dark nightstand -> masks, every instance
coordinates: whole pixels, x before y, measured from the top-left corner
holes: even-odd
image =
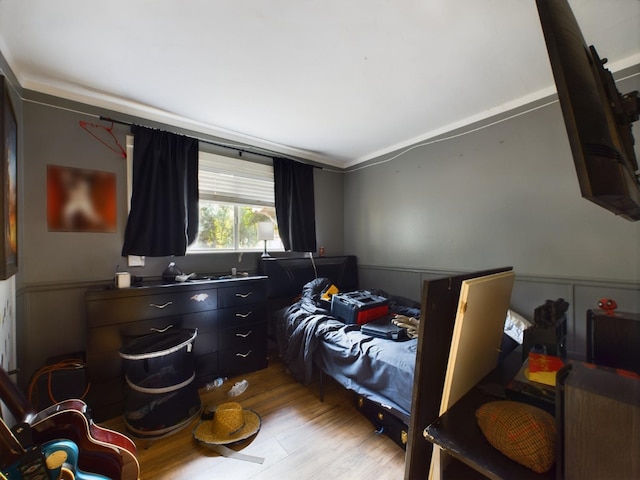
[[[601,310],[587,310],[587,362],[614,368],[619,368],[640,373],[640,314],[635,313],[617,312],[608,314]]]

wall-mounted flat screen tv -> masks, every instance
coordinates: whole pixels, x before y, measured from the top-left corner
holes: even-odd
[[[634,149],[632,123],[637,120],[640,109],[640,100],[636,91],[622,95],[618,92],[611,72],[603,66],[607,59],[601,60],[593,46],[587,46],[579,26],[567,0],[537,0],[537,6],[575,166],[582,196],[587,199],[630,221],[640,220],[640,187],[638,165]]]

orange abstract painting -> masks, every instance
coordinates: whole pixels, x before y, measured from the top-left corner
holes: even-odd
[[[117,228],[117,212],[116,175],[113,173],[60,166],[47,165],[47,218],[49,231],[82,232],[115,232]]]

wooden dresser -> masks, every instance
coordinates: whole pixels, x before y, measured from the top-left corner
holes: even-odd
[[[219,376],[230,377],[267,367],[267,326],[266,305],[267,277],[256,276],[178,284],[152,284],[123,289],[107,288],[92,289],[86,292],[87,332],[86,370],[91,386],[87,401],[97,422],[123,414],[124,379],[119,349],[131,340],[155,331],[171,328],[196,328],[198,332],[194,344],[196,371],[196,382],[199,388]]]

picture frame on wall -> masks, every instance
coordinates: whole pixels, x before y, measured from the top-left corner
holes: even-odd
[[[18,270],[17,217],[17,156],[18,134],[17,123],[14,109],[9,95],[8,84],[4,76],[0,76],[0,137],[3,143],[2,158],[2,168],[0,168],[0,183],[1,187],[0,198],[0,220],[2,227],[2,235],[0,235],[0,279],[5,280],[16,274]]]
[[[48,232],[106,232],[115,233],[117,229],[117,194],[116,175],[111,172],[97,171],[57,165],[47,165],[47,218]]]

